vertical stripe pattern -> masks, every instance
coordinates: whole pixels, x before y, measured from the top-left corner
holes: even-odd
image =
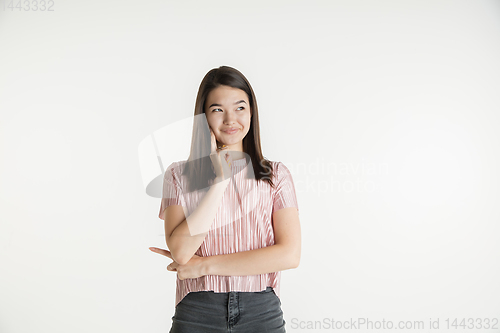
[[[273,168],[273,181],[275,188],[271,187],[266,181],[259,181],[245,178],[247,170],[246,160],[244,159],[234,160],[231,166],[233,176],[223,196],[221,203],[208,233],[195,254],[203,257],[251,250],[274,245],[274,233],[272,215],[277,210],[288,207],[298,207],[292,175],[283,163],[271,161]],[[234,291],[256,292],[265,290],[269,286],[274,288],[276,295],[280,298],[280,283],[281,271],[258,275],[240,276],[207,275],[195,279],[177,280],[175,306],[190,292],[201,291],[227,292]],[[187,193],[187,182],[182,172],[186,161],[173,162],[167,169],[164,175],[163,190],[159,215],[160,219],[164,220],[164,210],[171,205],[179,205],[183,207],[184,213],[188,216],[195,210],[206,191],[198,191]]]

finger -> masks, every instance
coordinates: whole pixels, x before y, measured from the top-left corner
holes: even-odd
[[[221,153],[222,158],[223,162],[223,168],[225,171],[225,173],[229,172],[230,174],[232,159],[232,155],[228,152],[230,151],[226,151]]]
[[[169,258],[173,259],[173,258],[170,251],[154,247],[150,247],[149,249],[154,252],[165,256]]]
[[[167,250],[159,248],[153,247],[149,247],[150,250],[157,253],[164,255],[170,254],[171,253]]]
[[[218,168],[221,175],[223,175],[223,168],[222,161],[223,159],[221,153],[221,149],[217,149],[215,157],[217,162],[217,168]]]
[[[215,152],[217,148],[217,144],[215,135],[212,129],[210,127],[211,139],[211,152]]]
[[[220,149],[219,147],[217,150],[217,152],[224,151],[229,149],[229,146],[227,146],[223,144]]]
[[[228,165],[231,166],[232,161],[232,157],[230,153],[229,155],[229,152],[225,152],[224,154],[224,158]]]

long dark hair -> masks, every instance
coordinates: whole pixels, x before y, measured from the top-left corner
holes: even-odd
[[[246,178],[252,177],[258,181],[267,181],[271,187],[274,187],[273,180],[273,170],[271,162],[263,156],[261,148],[258,112],[257,101],[253,90],[249,82],[241,72],[234,68],[227,66],[220,66],[209,71],[202,80],[198,92],[195,105],[192,140],[190,156],[184,168],[183,175],[186,175],[189,181],[189,192],[200,189],[208,190],[216,175],[213,169],[213,165],[210,159],[211,147],[210,131],[205,114],[205,105],[208,94],[214,89],[222,85],[240,89],[246,92],[249,99],[251,118],[250,128],[247,134],[243,139],[243,152],[249,155],[245,155],[247,165],[251,162],[252,169],[248,168]]]

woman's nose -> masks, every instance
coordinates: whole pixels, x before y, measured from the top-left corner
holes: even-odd
[[[236,122],[236,116],[234,112],[227,112],[225,116],[225,119],[224,119],[227,124],[231,124]]]

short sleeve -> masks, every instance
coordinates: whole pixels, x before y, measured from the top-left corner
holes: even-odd
[[[160,219],[164,220],[164,212],[167,207],[173,205],[181,205],[181,200],[182,192],[176,172],[177,170],[175,161],[167,169],[164,174],[163,181],[163,185],[162,196],[159,215]]]
[[[283,208],[291,207],[295,207],[299,210],[296,195],[295,188],[291,174],[287,167],[281,162],[278,162],[275,167],[277,169],[273,172],[275,176],[273,181],[275,185],[273,196],[273,208],[272,213]]]

